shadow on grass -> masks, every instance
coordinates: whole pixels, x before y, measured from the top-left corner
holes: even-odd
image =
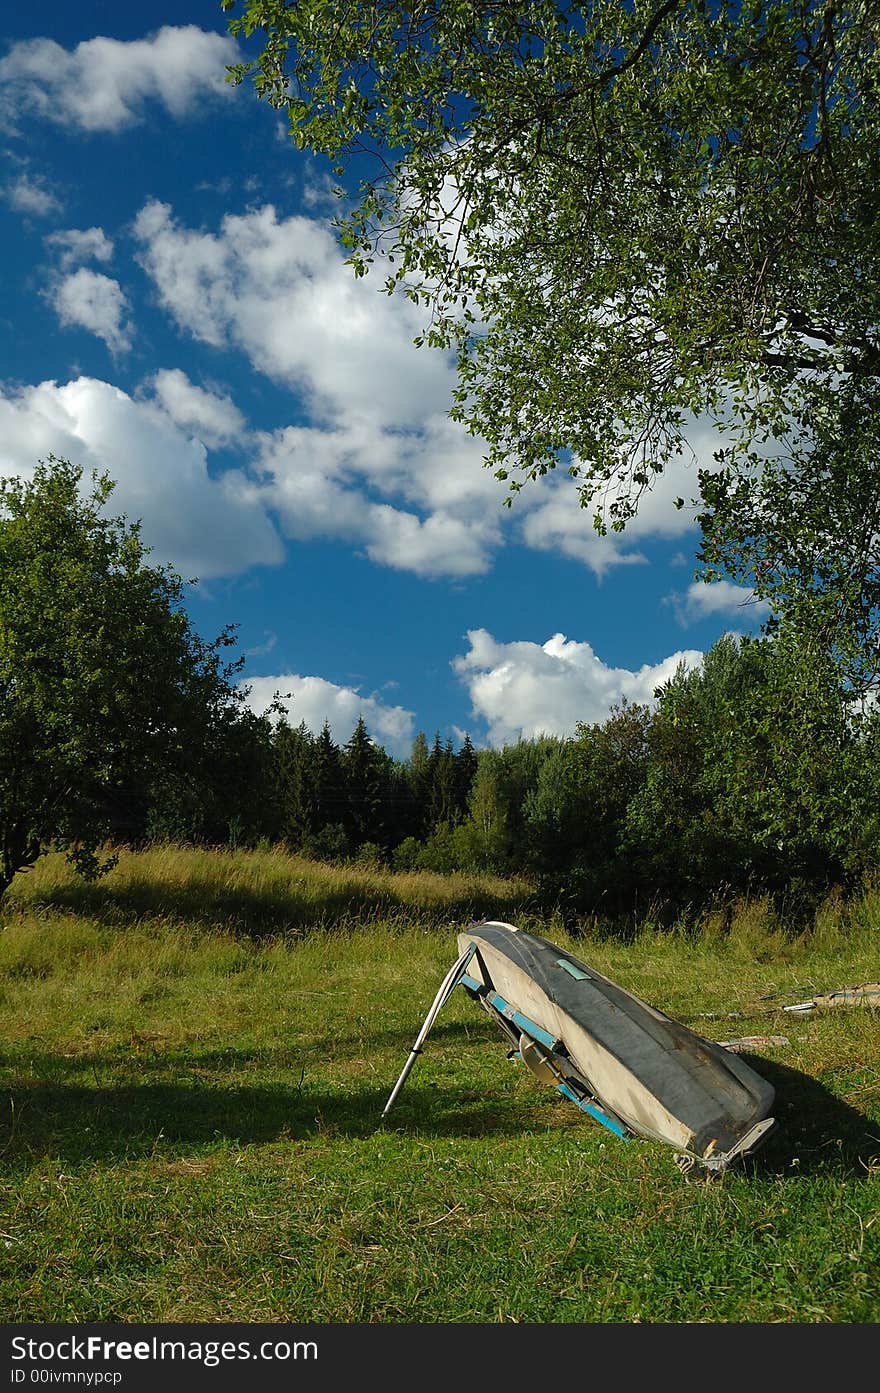
[[[880,1156],[880,1122],[866,1116],[840,1099],[815,1078],[777,1062],[753,1056],[744,1057],[775,1089],[776,1097],[773,1111],[778,1127],[747,1165],[757,1173],[790,1176],[830,1173],[865,1178]]]
[[[398,1073],[415,1041],[416,1030],[410,1028],[348,1035],[332,1035],[303,1044],[295,1042],[254,1049],[231,1046],[193,1052],[192,1045],[183,1045],[176,1049],[154,1048],[150,1036],[132,1036],[130,1041],[121,1041],[112,1048],[65,1055],[49,1051],[35,1051],[31,1045],[21,1052],[0,1055],[0,1069],[28,1078],[30,1087],[66,1084],[86,1075],[101,1085],[100,1075],[109,1070],[143,1078],[150,1074],[175,1075],[208,1074],[221,1076],[243,1070],[284,1070],[296,1078],[304,1068],[312,1073],[317,1063],[361,1059],[382,1049],[394,1050],[396,1057],[390,1067]],[[449,1022],[434,1027],[425,1052],[437,1052],[444,1043],[466,1049],[489,1042],[499,1044],[499,1059],[504,1062],[504,1042],[492,1022],[479,1020],[475,1022]]]
[[[394,1079],[382,1087],[332,1091],[312,1086],[212,1086],[154,1082],[106,1087],[49,1083],[7,1091],[0,1130],[0,1165],[9,1170],[26,1170],[45,1157],[71,1165],[96,1161],[140,1160],[157,1155],[168,1156],[228,1142],[245,1145],[287,1142],[292,1144],[322,1137],[368,1138],[382,1126],[381,1116]],[[422,1087],[410,1083],[394,1114],[393,1129],[415,1130],[424,1135],[476,1137],[520,1134],[524,1126],[522,1103],[481,1094],[475,1088]]]
[[[393,1048],[408,1052],[413,1046],[421,1021],[417,1020],[405,1029],[378,1031],[370,1030],[368,1034],[330,1035],[313,1041],[309,1051],[320,1056],[329,1055],[337,1059],[347,1057],[362,1057],[365,1051],[380,1048]],[[485,1016],[481,1019],[478,1015],[474,1020],[451,1022],[433,1026],[430,1032],[430,1042],[423,1047],[428,1054],[444,1043],[455,1045],[460,1044],[463,1050],[487,1042],[498,1043],[501,1060],[508,1046],[499,1029]]]
[[[239,934],[254,940],[299,935],[321,929],[367,927],[373,922],[442,928],[487,917],[526,912],[525,900],[506,900],[490,893],[473,892],[430,906],[412,905],[393,892],[351,882],[323,893],[318,897],[298,894],[295,884],[285,891],[269,889],[262,892],[239,886],[232,888],[203,883],[163,886],[148,878],[132,878],[121,888],[102,882],[70,882],[24,902],[22,907],[60,909],[97,920],[110,927],[123,928],[150,918],[168,919]]]
[[[241,1145],[307,1141],[316,1138],[367,1138],[382,1127],[381,1115],[399,1069],[378,1088],[331,1089],[308,1080],[309,1054],[281,1048],[269,1052],[215,1051],[195,1057],[156,1055],[129,1061],[138,1081],[101,1085],[96,1070],[120,1065],[120,1055],[31,1059],[31,1068],[44,1077],[6,1089],[0,1119],[0,1165],[20,1171],[47,1157],[71,1165],[96,1161],[139,1160],[232,1142]],[[752,1061],[777,1092],[774,1114],[779,1127],[744,1168],[758,1177],[794,1178],[814,1174],[866,1178],[880,1156],[880,1124],[843,1102],[814,1078],[764,1058]],[[472,1074],[466,1087],[426,1086],[411,1078],[386,1126],[392,1131],[425,1136],[485,1137],[522,1135],[529,1130],[528,1106],[493,1089],[491,1075],[484,1091],[474,1086]],[[211,1083],[195,1076],[190,1082],[149,1079],[155,1072],[240,1070],[248,1066],[289,1068],[292,1081],[300,1070],[301,1081],[274,1084]],[[450,1023],[445,1033],[452,1037],[470,1028]],[[96,1084],[88,1087],[81,1081],[88,1070],[95,1071]],[[59,1077],[59,1072],[75,1076],[71,1082]],[[535,1103],[547,1095],[536,1088]]]

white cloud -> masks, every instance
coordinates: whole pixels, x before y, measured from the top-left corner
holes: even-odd
[[[680,539],[695,529],[693,496],[698,493],[698,469],[710,467],[720,438],[709,421],[693,418],[687,423],[687,447],[669,462],[662,473],[657,475],[641,497],[636,516],[628,521],[624,532],[599,535],[592,522],[597,507],[608,524],[611,518],[610,505],[622,496],[622,484],[614,481],[586,508],[578,506],[578,481],[559,475],[547,479],[547,487],[522,522],[522,533],[527,545],[539,549],[550,550],[581,561],[601,577],[614,565],[646,563],[647,558],[641,548],[649,538]],[[675,507],[678,498],[684,499],[685,507]]]
[[[264,468],[282,478],[309,468],[330,480],[359,481],[387,496],[400,495],[410,504],[429,510],[448,510],[476,521],[492,513],[501,518],[503,495],[488,473],[480,468],[481,448],[444,418],[429,417],[421,429],[402,431],[362,422],[347,423],[336,428],[294,427],[261,436]]]
[[[340,202],[337,190],[338,186],[326,172],[320,171],[312,164],[306,166],[302,189],[302,201],[305,206],[313,210],[334,213],[339,210]],[[290,144],[290,136],[287,122],[278,122],[279,140],[288,148]]]
[[[377,563],[429,577],[480,574],[489,568],[492,552],[498,540],[500,504],[494,514],[470,507],[467,490],[458,498],[452,493],[443,507],[443,489],[431,486],[431,432],[405,437],[369,427],[335,431],[294,427],[261,438],[260,470],[270,482],[269,493],[288,536],[302,540],[317,536],[345,539],[362,546],[369,557]],[[428,511],[424,518],[411,507],[392,506],[371,496],[376,491],[403,498]]]
[[[264,630],[264,642],[245,649],[245,656],[250,657],[265,656],[274,649],[277,643],[277,634],[270,630]]]
[[[48,188],[45,180],[40,176],[31,176],[23,172],[15,179],[8,181],[3,190],[4,198],[14,210],[26,216],[46,217],[59,212],[62,206],[59,198]]]
[[[579,722],[589,723],[605,721],[612,707],[625,699],[630,703],[652,703],[654,690],[673,676],[680,662],[691,669],[702,663],[703,653],[692,650],[680,651],[653,665],[646,664],[636,671],[606,666],[588,643],[579,643],[557,633],[542,645],[527,641],[500,643],[484,629],[468,631],[469,651],[453,660],[453,667],[468,689],[474,716],[486,722],[488,743],[498,746],[543,734],[571,735]]]
[[[522,538],[529,547],[561,554],[584,564],[600,577],[615,565],[646,563],[646,556],[634,546],[631,525],[624,534],[609,533],[601,537],[593,525],[593,511],[580,506],[577,490],[572,481],[559,479],[552,482],[543,491],[543,496],[521,520]],[[520,493],[514,506],[519,507]]]
[[[276,692],[291,696],[284,702],[291,724],[296,726],[303,722],[312,733],[319,734],[326,720],[336,744],[342,745],[349,739],[359,716],[363,716],[371,736],[392,755],[402,759],[410,753],[414,731],[414,714],[400,706],[389,706],[373,695],[364,698],[355,688],[337,685],[320,677],[287,673],[273,676],[251,678],[241,685],[251,688],[247,704],[258,714],[262,714],[270,704]]]
[[[693,526],[690,510],[676,511],[672,500],[695,491],[695,474],[686,458],[675,461],[642,501],[639,514],[622,536],[599,537],[571,479],[551,476],[518,493],[514,509],[504,510],[505,491],[482,465],[486,444],[448,419],[455,379],[451,361],[442,353],[415,349],[411,341],[423,327],[421,313],[404,298],[380,294],[372,278],[355,279],[328,224],[302,215],[281,220],[271,205],[223,219],[216,232],[185,228],[167,205],[153,200],[143,207],[134,224],[142,264],[154,281],[161,303],[183,331],[217,348],[238,346],[257,370],[289,386],[303,398],[311,423],[261,436],[259,464],[286,532],[293,538],[330,537],[351,541],[378,563],[429,577],[485,574],[505,538],[576,560],[601,576],[613,565],[642,562],[648,536],[681,537]],[[695,423],[697,455],[705,455],[708,444]]]
[[[383,424],[418,426],[430,412],[447,410],[453,381],[450,364],[436,353],[415,351],[412,341],[422,325],[419,312],[405,300],[380,294],[371,278],[356,279],[344,262],[335,236],[324,223],[298,215],[279,221],[272,205],[238,216],[224,217],[218,234],[189,230],[177,225],[168,206],[153,200],[142,209],[135,222],[135,235],[142,245],[141,262],[156,285],[162,303],[181,328],[211,346],[237,345],[260,371],[305,393],[314,414],[328,421],[355,416]]]
[[[222,445],[235,440],[243,434],[245,419],[228,395],[207,390],[193,384],[184,372],[174,369],[158,371],[151,380],[150,384],[158,403],[172,421],[183,430],[194,433],[208,447]]]
[[[127,351],[131,345],[130,326],[126,322],[128,302],[118,282],[102,274],[84,267],[61,277],[53,285],[48,294],[62,325],[83,327],[105,341],[108,347],[115,353]]]
[[[371,559],[396,569],[410,571],[426,576],[460,576],[484,573],[488,568],[484,534],[478,526],[441,512],[435,512],[423,520],[414,515],[386,505],[373,505],[368,509],[367,524],[371,534],[365,550]]]
[[[89,131],[117,131],[139,120],[146,101],[158,101],[176,119],[202,107],[206,98],[227,95],[226,67],[240,57],[232,38],[187,26],[166,26],[145,39],[127,42],[101,36],[85,41],[70,52],[49,37],[15,43],[0,63],[0,109],[8,122],[14,122],[22,110],[59,124],[76,126]]]
[[[762,619],[769,613],[770,607],[766,601],[755,599],[754,591],[746,587],[739,587],[728,581],[723,580],[710,584],[699,581],[693,582],[684,594],[674,594],[666,600],[673,605],[680,623],[684,625],[705,618],[724,614],[735,615],[749,621]]]
[[[0,397],[0,474],[29,476],[37,460],[53,454],[81,465],[87,481],[93,469],[107,473],[118,483],[109,503],[110,512],[143,520],[143,540],[153,548],[154,559],[170,563],[187,578],[232,575],[256,565],[280,563],[284,549],[266,512],[258,486],[240,470],[228,470],[216,477],[209,475],[206,447],[186,434],[153,402],[135,400],[109,383],[82,377],[63,385],[49,381]]]
[[[155,281],[162,302],[183,329],[213,346],[239,345],[257,369],[303,392],[318,423],[261,436],[259,463],[286,531],[292,538],[331,537],[352,541],[377,563],[429,577],[481,574],[488,569],[501,534],[503,492],[481,466],[482,446],[450,423],[446,414],[453,382],[450,366],[441,355],[416,351],[411,343],[421,324],[409,302],[390,299],[352,276],[327,225],[301,216],[279,221],[272,207],[224,220],[217,235],[179,227],[166,204],[148,203],[135,222],[144,265]]]
[[[106,262],[112,258],[114,248],[113,243],[99,226],[86,229],[73,229],[61,230],[48,235],[45,239],[46,245],[57,253],[61,267],[66,270],[91,260]]]

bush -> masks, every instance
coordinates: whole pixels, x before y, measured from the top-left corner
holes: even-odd
[[[373,869],[380,869],[387,864],[386,852],[377,842],[365,841],[358,849],[354,859],[354,864]]]
[[[442,873],[451,873],[459,868],[453,823],[443,822],[437,826],[420,851],[417,860],[417,868]]]
[[[345,828],[340,824],[327,824],[305,838],[302,845],[302,854],[308,858],[321,861],[344,861],[349,854],[349,843]]]
[[[422,843],[416,838],[412,836],[408,836],[393,850],[391,859],[392,867],[395,871],[412,871],[419,868],[419,857],[423,849]]]

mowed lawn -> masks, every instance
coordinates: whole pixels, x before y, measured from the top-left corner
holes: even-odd
[[[95,886],[83,885],[53,856],[16,882],[0,913],[0,1318],[5,1322],[874,1322],[880,1319],[880,1013],[864,1007],[798,1018],[780,1008],[813,994],[880,978],[880,901],[870,896],[849,911],[829,904],[811,934],[795,939],[775,931],[766,905],[742,906],[728,933],[710,920],[699,935],[645,929],[626,944],[593,933],[571,941],[554,918],[536,914],[525,883],[320,867],[275,851],[226,853],[158,848],[122,856],[116,871]],[[748,1059],[777,1088],[778,1131],[751,1163],[709,1184],[686,1184],[663,1145],[616,1139],[507,1057],[501,1034],[462,991],[450,1000],[388,1121],[380,1114],[445,971],[456,956],[456,931],[475,916],[507,919],[557,940],[629,989],[709,1037],[784,1035],[788,1043],[757,1047]]]

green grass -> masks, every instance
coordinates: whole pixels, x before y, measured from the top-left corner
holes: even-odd
[[[880,978],[875,903],[825,909],[812,933],[795,940],[779,935],[761,905],[742,906],[728,935],[710,922],[699,936],[646,931],[627,945],[597,936],[574,943],[529,910],[528,887],[499,881],[333,870],[273,853],[200,853],[164,848],[125,857],[105,883],[83,887],[52,857],[17,882],[0,915],[0,1320],[16,1321],[549,1322],[876,1322],[880,1314],[880,1018],[867,1008],[795,1018],[780,1007],[818,991]],[[449,1002],[386,1125],[378,1117],[455,948],[455,929],[477,912],[547,932],[616,980],[706,1035],[783,1034],[790,1041],[750,1059],[776,1086],[780,1129],[750,1164],[710,1185],[686,1185],[662,1145],[618,1141],[507,1058],[502,1036],[462,992]]]
[[[145,919],[165,919],[183,928],[206,927],[262,939],[283,934],[287,939],[316,929],[360,927],[373,923],[431,927],[495,913],[518,913],[531,899],[527,881],[461,874],[445,876],[423,871],[397,874],[350,865],[336,866],[312,862],[277,850],[257,851],[202,850],[160,845],[138,853],[120,849],[118,864],[108,876],[92,883],[72,876],[62,856],[45,857],[32,872],[17,878],[10,893],[11,902],[21,909],[67,909],[104,924],[128,927]]]

